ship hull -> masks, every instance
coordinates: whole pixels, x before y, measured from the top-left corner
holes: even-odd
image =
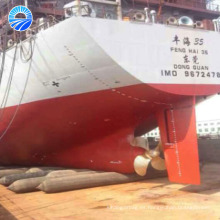
[[[147,72],[150,81],[146,82],[146,76],[140,76],[140,71],[128,65],[130,59],[117,62],[116,55],[111,49],[103,46],[103,42],[99,41],[99,37],[94,35],[103,24],[94,28],[94,34],[90,31],[95,22],[88,18],[88,28],[82,19],[72,18],[40,33],[35,37],[29,39],[23,45],[26,52],[32,44],[33,50],[33,56],[26,63],[21,61],[21,57],[15,53],[15,48],[10,50],[7,54],[6,72],[3,76],[3,80],[0,94],[2,102],[0,118],[1,122],[0,129],[0,164],[27,165],[42,165],[76,167],[130,173],[134,172],[133,162],[136,156],[143,154],[144,149],[132,146],[131,142],[135,136],[140,136],[157,126],[156,113],[162,110],[169,109],[177,103],[186,102],[197,95],[197,101],[201,101],[205,96],[214,94],[220,90],[219,82],[214,79],[205,84],[203,79],[195,81],[177,79],[167,79],[163,81],[158,77],[149,77],[155,73]],[[13,63],[13,54],[15,55],[15,69],[8,92],[7,87],[10,75],[10,67]],[[4,94],[8,94],[6,100]],[[136,64],[140,63],[137,58]],[[108,42],[107,37],[103,37]],[[97,19],[97,23],[101,22]]]
[[[136,156],[142,154],[143,150],[130,144],[135,134],[141,135],[150,130],[156,126],[156,120],[154,113],[163,108],[168,106],[163,103],[155,105],[155,101],[170,99],[166,94],[160,94],[154,89],[142,84],[138,85],[119,88],[114,92],[111,90],[106,90],[39,101],[6,108],[4,111],[4,121],[2,133],[0,153],[1,157],[0,164],[27,165],[50,165],[113,170],[121,172],[133,172],[133,161]],[[19,109],[13,121],[12,126],[8,127],[18,107]],[[184,97],[176,96],[172,100],[179,101]],[[7,133],[3,133],[8,128]]]

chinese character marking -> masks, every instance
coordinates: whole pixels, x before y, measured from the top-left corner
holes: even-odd
[[[175,35],[174,39],[175,40],[171,41],[176,43],[177,46],[179,41],[180,41],[178,36],[176,35]]]
[[[195,64],[199,64],[198,59],[198,57],[197,56],[193,56],[193,63]]]
[[[189,63],[190,62],[188,56],[189,55],[186,55],[182,58],[184,58],[184,63]]]
[[[189,46],[190,46],[191,43],[188,37],[185,37],[183,40],[183,44]]]

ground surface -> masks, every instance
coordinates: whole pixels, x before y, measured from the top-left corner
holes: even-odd
[[[61,220],[70,219],[127,219],[165,219],[170,220],[174,219],[213,220],[220,220],[220,164],[207,164],[203,166],[202,177],[202,186],[189,186],[177,184],[172,184],[165,178],[144,181],[133,183],[124,184],[86,189],[62,193],[52,194],[45,194],[41,192],[37,192],[24,194],[16,194],[11,192],[4,187],[0,185],[0,219],[8,220],[19,219],[25,220],[34,219],[38,220],[55,219]]]

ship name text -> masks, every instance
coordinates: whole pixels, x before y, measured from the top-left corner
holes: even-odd
[[[196,49],[184,48],[174,47],[170,47],[170,51],[176,53],[182,53],[197,54],[208,55],[208,50],[202,50]]]

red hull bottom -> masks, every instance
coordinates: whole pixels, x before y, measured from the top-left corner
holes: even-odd
[[[144,150],[140,148],[131,146],[130,142],[135,135],[141,135],[157,126],[155,113],[169,107],[172,104],[189,98],[189,96],[175,95],[160,91],[147,85],[142,84],[113,90],[107,90],[40,101],[21,105],[19,108],[15,118],[10,126],[10,122],[14,115],[17,107],[10,107],[5,109],[1,109],[1,118],[0,131],[3,135],[0,140],[0,164],[5,165],[24,165],[28,166],[43,165],[49,165],[82,168],[130,173],[134,172],[133,162],[136,156],[142,154]],[[5,134],[4,133],[8,126],[9,128]]]

